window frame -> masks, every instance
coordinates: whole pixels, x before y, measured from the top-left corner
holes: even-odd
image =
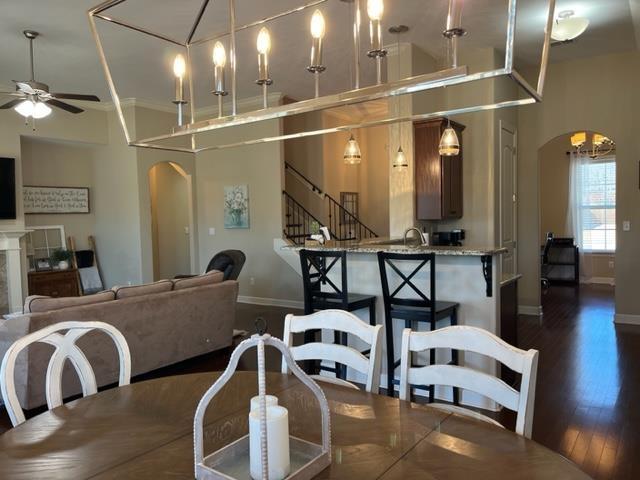
[[[582,165],[582,168],[586,169],[595,165],[602,164],[613,164],[615,169],[614,182],[610,183],[605,182],[605,199],[610,186],[613,185],[615,192],[615,197],[613,205],[605,203],[601,205],[587,205],[584,198],[586,194],[586,182],[583,182],[581,194],[581,199],[579,209],[580,215],[589,210],[613,210],[616,215],[616,221],[613,229],[604,228],[605,236],[605,246],[606,244],[606,232],[614,231],[615,235],[615,243],[612,249],[603,248],[593,249],[588,249],[584,247],[585,241],[585,232],[590,231],[594,231],[594,229],[588,229],[583,226],[581,234],[582,238],[582,252],[586,254],[601,255],[611,255],[616,253],[617,249],[617,241],[618,237],[617,226],[617,168],[616,157],[612,154],[598,158],[592,159],[587,163]]]

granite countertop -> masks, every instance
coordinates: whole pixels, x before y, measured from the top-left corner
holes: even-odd
[[[374,240],[360,243],[350,242],[339,242],[331,246],[313,246],[289,245],[282,247],[283,250],[298,251],[303,249],[327,251],[346,251],[349,253],[376,253],[381,251],[393,253],[404,253],[408,254],[417,253],[435,253],[436,255],[453,256],[477,256],[498,255],[506,252],[507,249],[499,247],[452,246],[434,246],[404,245],[401,243],[391,243],[387,241],[382,241],[378,244]]]

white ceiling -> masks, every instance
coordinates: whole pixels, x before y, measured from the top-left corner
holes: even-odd
[[[0,85],[28,78],[28,45],[21,32],[25,29],[35,29],[43,34],[36,42],[36,78],[50,85],[53,91],[96,94],[108,102],[110,98],[85,13],[99,0],[0,0]],[[171,60],[178,50],[167,43],[97,20],[121,98],[135,97],[169,104],[173,91]],[[578,42],[552,48],[552,62],[637,49],[630,2],[635,5],[638,0],[558,0],[558,11],[570,8],[590,19],[591,25]],[[297,99],[310,98],[313,90],[312,76],[306,70],[310,46],[308,24],[312,11],[305,11],[271,23],[273,47],[270,59],[272,76],[275,82],[273,89]],[[412,30],[400,40],[415,43],[435,56],[442,56],[445,47],[441,35],[446,13],[447,0],[386,0],[384,26],[407,24]],[[185,39],[202,0],[128,0],[123,4],[110,10],[109,14],[180,39]],[[321,6],[327,20],[327,34],[325,40],[325,63],[328,68],[322,77],[322,93],[345,90],[350,83],[350,17],[348,5],[339,0],[329,0]],[[463,18],[469,33],[460,46],[493,46],[499,48],[504,44],[507,0],[474,0],[467,3]],[[519,0],[516,53],[519,62],[531,64],[538,60],[547,0]],[[238,85],[240,98],[259,95],[258,87],[254,84],[257,62],[255,50],[256,27],[238,33]],[[236,0],[239,25],[306,3],[302,0]],[[214,103],[210,94],[210,42],[194,50],[194,75],[198,105]],[[223,32],[227,29],[227,1],[212,0],[195,38]],[[363,31],[363,84],[373,83],[374,64],[364,55],[369,40]],[[396,40],[385,32],[385,44],[391,44]]]

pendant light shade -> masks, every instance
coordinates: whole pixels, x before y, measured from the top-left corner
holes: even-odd
[[[361,151],[358,143],[354,137],[352,133],[347,143],[344,153],[344,160],[345,164],[352,165],[356,165],[361,163]]]
[[[569,41],[573,40],[584,33],[588,27],[590,22],[587,18],[575,16],[575,12],[571,10],[560,12],[553,26],[551,36],[555,40],[561,42]]]
[[[393,168],[397,171],[403,171],[408,168],[408,163],[405,155],[403,151],[402,147],[399,147],[393,162]]]
[[[449,124],[443,133],[439,146],[439,151],[440,155],[445,156],[455,156],[459,154],[460,150],[460,144],[458,136],[454,128]]]

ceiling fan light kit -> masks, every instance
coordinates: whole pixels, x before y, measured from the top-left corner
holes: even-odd
[[[382,82],[382,67],[387,51],[383,43],[382,31],[388,11],[383,0],[343,0],[353,23],[348,26],[353,43],[350,49],[343,49],[344,59],[341,65],[355,74],[352,80],[353,89],[320,96],[318,85],[319,73],[325,70],[322,60],[322,47],[331,41],[330,35],[338,21],[325,17],[321,9],[328,0],[309,0],[304,4],[246,24],[237,23],[236,0],[228,0],[229,11],[227,31],[223,33],[208,32],[202,37],[197,35],[202,19],[212,2],[203,0],[185,39],[177,39],[164,32],[137,25],[128,19],[113,16],[113,8],[126,3],[148,4],[146,11],[149,18],[170,18],[170,14],[162,9],[181,5],[179,1],[149,4],[147,0],[106,0],[87,12],[90,26],[111,95],[128,144],[137,147],[197,153],[205,151],[341,132],[364,128],[533,104],[542,100],[547,67],[556,0],[537,0],[545,14],[536,28],[543,42],[539,57],[537,81],[532,85],[515,68],[517,0],[507,0],[503,11],[506,24],[504,64],[478,72],[458,63],[458,41],[471,29],[464,25],[463,8],[474,9],[473,1],[449,0],[447,15],[439,32],[450,44],[451,57],[446,68],[428,73]],[[124,116],[118,91],[97,25],[100,21],[150,37],[155,41],[182,50],[185,62],[184,105],[188,105],[188,118],[169,129],[144,138],[135,138]],[[515,82],[519,90],[515,95],[488,103],[483,99],[459,105],[448,104],[436,111],[405,113],[388,111],[382,116],[335,125],[264,137],[257,133],[260,129],[251,129],[248,138],[236,141],[222,140],[225,136],[207,133],[268,120],[273,120],[402,96],[411,96],[448,87],[464,88],[478,82],[499,82],[505,79]],[[310,98],[275,106],[267,106],[266,91],[272,81],[269,75],[269,55],[287,55],[287,49],[297,49],[298,45],[288,45],[283,41],[273,53],[266,46],[279,40],[268,33],[269,23],[289,17],[304,26],[311,19],[311,65],[306,69],[316,76],[315,94],[310,90]],[[262,86],[264,102],[261,109],[238,114],[237,64],[237,33],[248,29],[258,35],[258,84]],[[361,22],[368,20],[370,41],[364,53],[376,62],[376,83],[362,86],[360,62]],[[229,47],[225,54],[225,61],[206,65],[194,65],[194,48],[203,45],[214,47],[215,42],[223,40]],[[194,79],[190,73],[210,68],[216,88],[204,103],[195,104]],[[223,115],[222,99],[228,93],[230,114]],[[220,87],[225,71],[229,79],[228,92]],[[218,101],[218,109],[212,108],[214,101]],[[472,42],[473,34],[463,39]]]
[[[12,108],[27,120],[32,119],[41,119],[46,117],[52,113],[50,106],[53,106],[74,114],[83,112],[84,110],[68,103],[60,101],[60,99],[78,100],[94,102],[100,102],[99,97],[92,95],[71,94],[59,93],[50,93],[49,85],[35,80],[34,55],[34,41],[41,35],[37,32],[32,30],[25,30],[23,33],[29,42],[30,76],[30,81],[13,81],[17,89],[13,92],[0,92],[0,96],[9,96],[18,97],[0,105],[0,109],[7,109]]]

